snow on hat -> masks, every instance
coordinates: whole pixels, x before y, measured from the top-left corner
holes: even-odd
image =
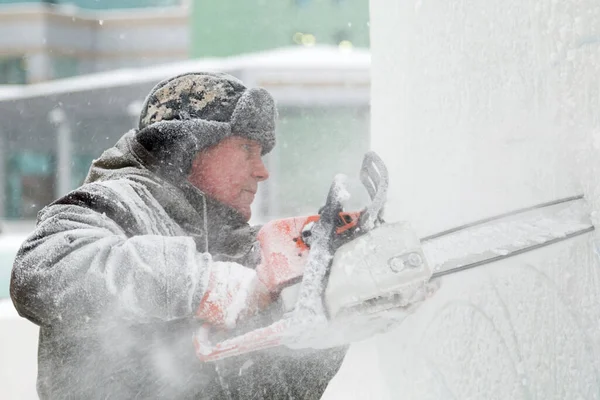
[[[240,136],[261,142],[263,155],[271,151],[275,144],[275,122],[277,113],[273,97],[263,88],[248,88],[238,79],[228,74],[199,72],[183,74],[160,82],[153,88],[143,104],[139,122],[139,130],[136,135],[138,141],[170,171],[185,174],[189,173],[193,159],[199,151],[214,145],[229,136]]]

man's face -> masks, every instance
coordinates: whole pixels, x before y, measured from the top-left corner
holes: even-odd
[[[251,214],[251,205],[257,192],[258,182],[268,179],[269,174],[261,158],[262,146],[256,141],[237,136],[233,136],[225,139],[214,146],[199,152],[193,161],[191,171],[188,180],[207,195],[237,210],[249,221]]]

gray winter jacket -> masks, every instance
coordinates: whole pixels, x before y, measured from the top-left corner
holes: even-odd
[[[21,248],[14,265],[11,283],[11,297],[19,313],[40,326],[38,390],[41,399],[108,399],[319,398],[341,363],[344,350],[309,353],[264,352],[215,364],[199,362],[195,356],[191,338],[199,322],[192,317],[204,292],[210,269],[219,267],[222,262],[234,261],[248,267],[255,267],[259,261],[255,240],[256,228],[249,227],[237,212],[206,197],[183,179],[179,182],[163,179],[158,164],[130,132],[94,162],[84,185],[56,201],[40,212],[36,229]]]

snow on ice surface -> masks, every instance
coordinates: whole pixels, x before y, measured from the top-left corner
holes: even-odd
[[[377,399],[396,398],[419,399],[517,399],[540,398],[548,399],[599,398],[598,356],[600,352],[600,293],[597,287],[600,280],[600,266],[594,252],[594,245],[591,234],[540,250],[486,266],[444,277],[439,291],[414,314],[410,316],[394,331],[351,347],[342,370],[332,381],[323,399]],[[354,384],[354,380],[362,374],[367,375]],[[361,368],[367,363],[371,366],[367,369]]]
[[[414,386],[408,385],[409,373],[405,373],[395,382],[387,382],[394,394],[404,393],[410,398],[429,398],[452,397],[462,399],[473,398],[542,398],[546,399],[599,398],[598,355],[599,346],[598,323],[598,262],[593,253],[593,244],[588,236],[507,262],[479,270],[464,276],[457,274],[444,281],[437,300],[423,309],[422,320],[414,326],[404,326],[403,337],[410,328],[422,332],[424,336],[408,338],[407,343],[396,343],[394,354],[410,351],[405,346],[412,342],[419,345],[419,350],[412,353],[420,363],[413,371],[413,375],[423,375]],[[380,349],[393,346],[392,337],[383,337]],[[393,362],[382,353],[382,366]]]

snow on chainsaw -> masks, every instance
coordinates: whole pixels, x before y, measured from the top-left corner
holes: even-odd
[[[384,224],[382,216],[386,198],[389,178],[386,166],[373,151],[365,155],[359,176],[371,199],[370,204],[360,212],[344,212],[342,204],[349,196],[345,188],[343,175],[337,176],[332,183],[325,204],[317,215],[276,220],[265,225],[257,235],[261,248],[262,262],[257,268],[257,274],[270,292],[279,295],[275,305],[279,319],[273,324],[212,344],[211,327],[204,326],[198,330],[194,338],[197,356],[204,361],[211,361],[267,348],[284,345],[290,348],[324,348],[337,346],[363,339],[388,328],[402,319],[410,307],[421,302],[431,291],[427,283],[433,274],[421,249],[419,240],[406,223]]]
[[[203,361],[211,361],[267,348],[284,345],[290,348],[326,348],[354,342],[384,331],[397,324],[436,290],[443,276],[498,261],[594,231],[588,206],[581,195],[540,204],[484,219],[419,239],[407,223],[383,223],[382,215],[387,193],[388,175],[385,165],[374,152],[365,154],[360,177],[371,198],[371,203],[361,212],[347,213],[342,210],[342,201],[347,195],[340,178],[335,179],[330,189],[326,203],[319,215],[276,220],[264,226],[257,237],[261,245],[262,262],[256,272],[270,292],[279,295],[275,304],[277,322],[213,344],[214,335],[208,327],[200,328],[194,338],[197,356]]]

